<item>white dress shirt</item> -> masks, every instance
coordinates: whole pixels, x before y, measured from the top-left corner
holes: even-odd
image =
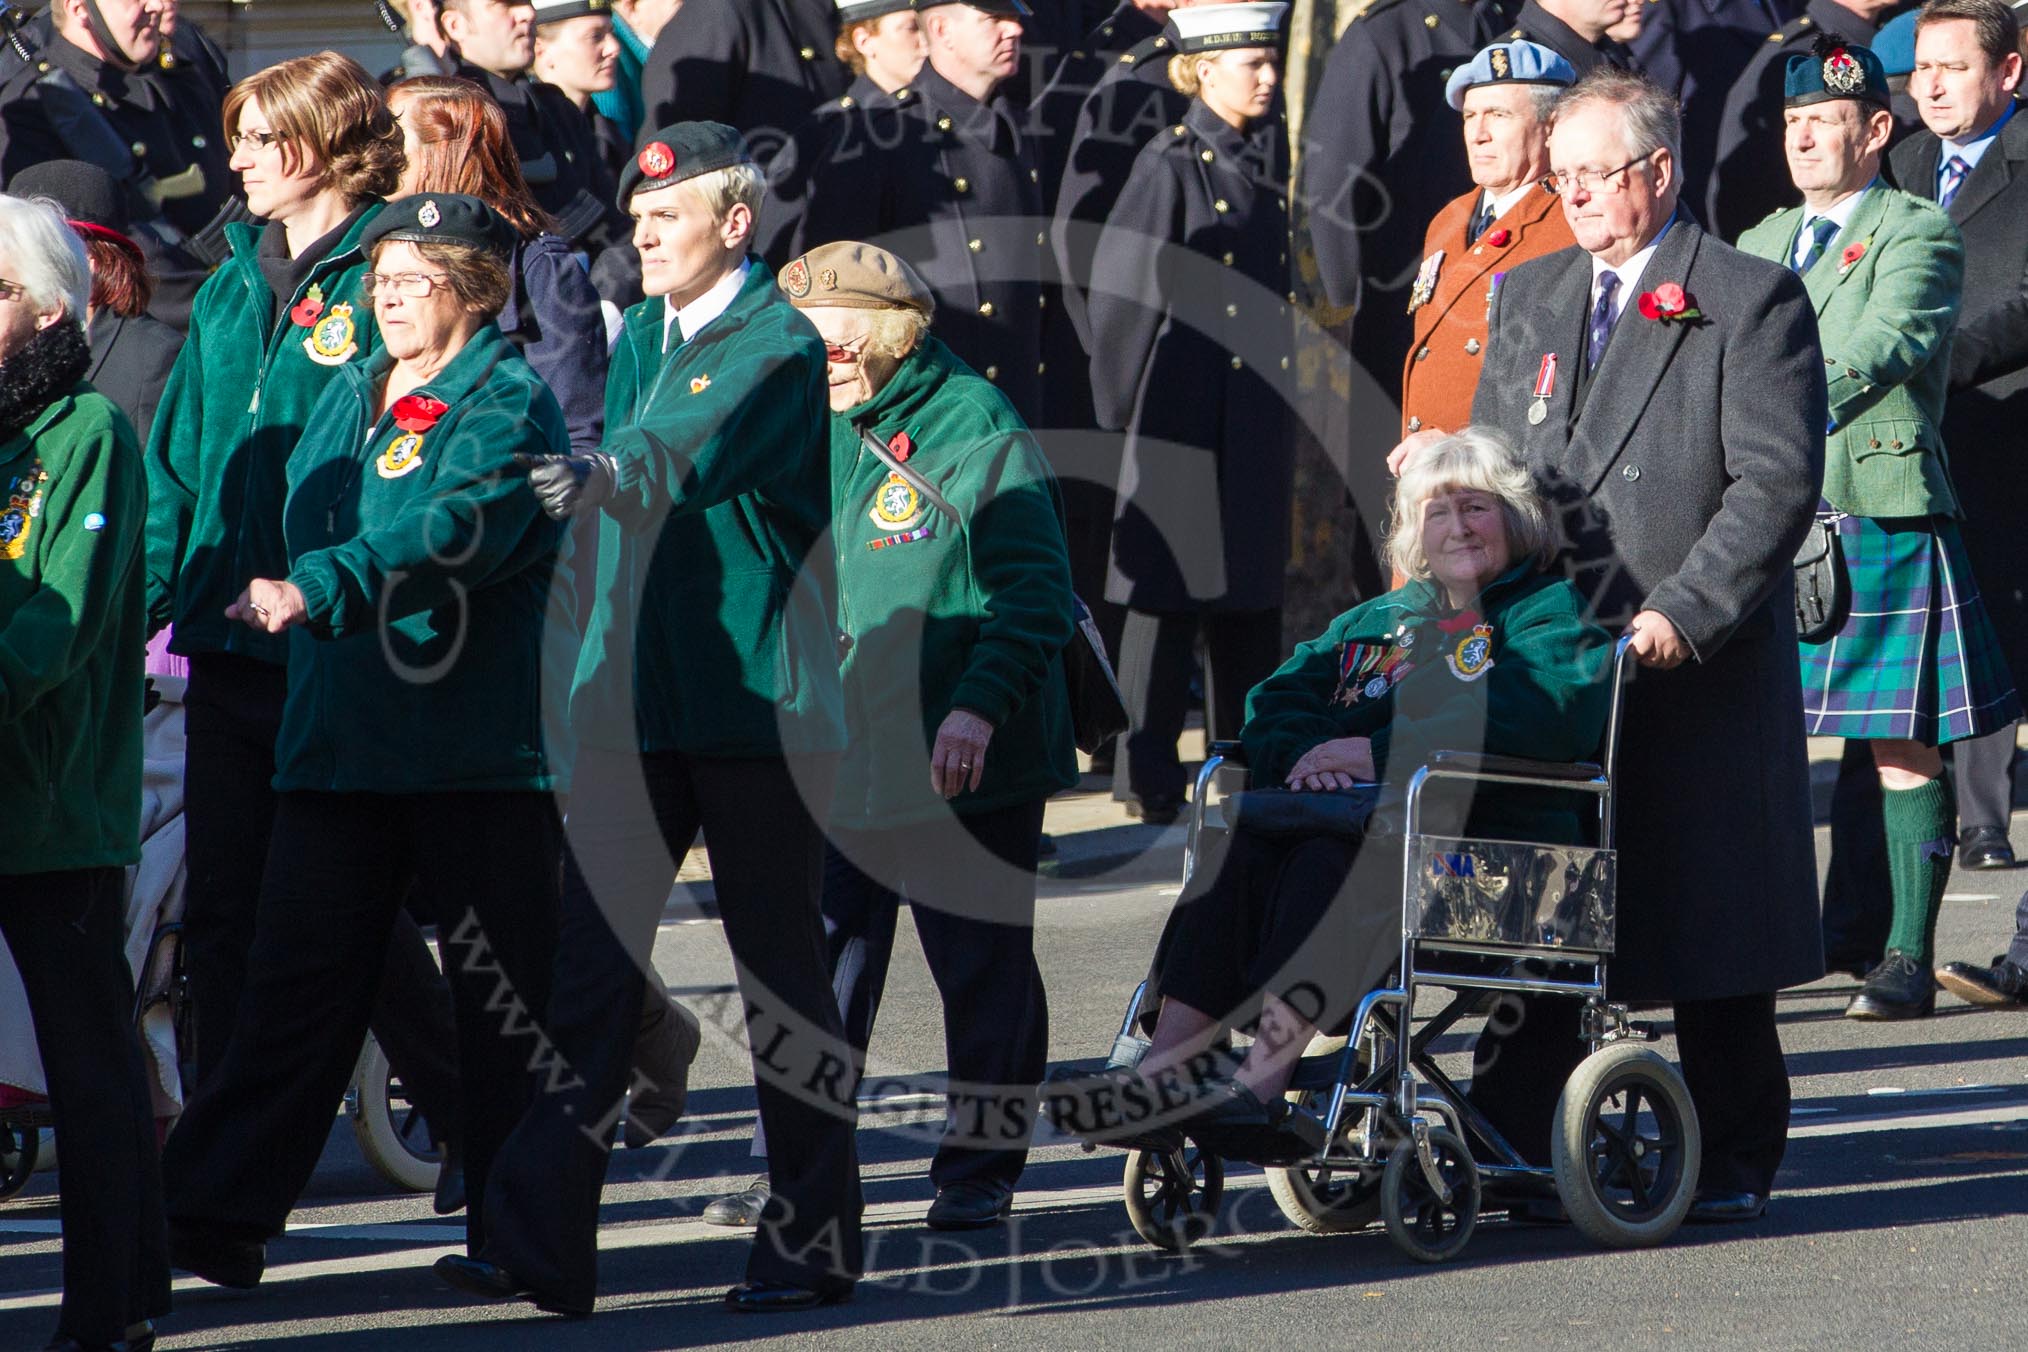
[[[664,335],[663,350],[665,354],[681,342],[686,341],[728,308],[744,284],[753,264],[749,258],[688,305],[679,308],[665,304]]]
[[[1842,232],[1861,200],[1879,180],[1875,179],[1858,192],[1849,195],[1825,211],[1817,212],[1806,209],[1792,248],[1791,266],[1799,267],[1809,247],[1813,225],[1819,219],[1829,219],[1835,224],[1838,232]],[[1826,243],[1826,254],[1839,235],[1835,232]]]
[[[1674,223],[1673,218],[1650,243],[1617,267],[1608,265],[1596,256],[1592,256],[1593,284],[1587,314],[1596,307],[1599,294],[1599,278],[1608,271],[1615,273],[1620,281],[1612,301],[1612,322],[1616,325],[1627,304],[1637,294],[1642,275],[1656,249]]]

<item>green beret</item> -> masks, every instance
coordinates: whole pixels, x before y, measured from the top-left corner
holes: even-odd
[[[1784,82],[1784,107],[1797,107],[1838,99],[1852,99],[1888,107],[1891,99],[1883,64],[1867,47],[1820,40],[1814,52],[1788,57]]]
[[[738,130],[718,122],[692,121],[673,124],[647,136],[637,154],[623,167],[617,197],[623,207],[634,193],[663,189],[693,177],[740,164],[755,163]]]
[[[369,252],[383,240],[460,243],[502,254],[510,253],[517,239],[516,231],[501,215],[475,196],[453,193],[416,194],[392,201],[365,227],[361,244]]]

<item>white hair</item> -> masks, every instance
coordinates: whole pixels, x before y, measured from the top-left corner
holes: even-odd
[[[1388,560],[1402,576],[1425,579],[1432,573],[1422,545],[1421,530],[1425,505],[1440,493],[1464,491],[1486,492],[1500,502],[1513,562],[1531,560],[1538,567],[1548,563],[1556,544],[1548,507],[1531,474],[1506,436],[1491,427],[1474,425],[1450,435],[1412,458],[1398,481],[1387,543]]]
[[[90,262],[82,242],[70,227],[60,208],[49,200],[0,194],[0,247],[16,275],[8,278],[26,289],[28,300],[41,311],[55,306],[81,324],[85,321],[91,286]]]

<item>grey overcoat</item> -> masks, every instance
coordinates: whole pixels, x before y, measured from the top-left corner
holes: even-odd
[[[1615,999],[1698,1000],[1770,992],[1823,974],[1808,776],[1792,610],[1791,562],[1819,501],[1827,412],[1816,318],[1801,282],[1785,268],[1737,252],[1680,216],[1662,238],[1628,301],[1581,402],[1576,398],[1592,284],[1591,256],[1573,247],[1511,270],[1496,291],[1487,360],[1475,395],[1474,422],[1501,428],[1520,446],[1550,492],[1564,527],[1564,565],[1605,625],[1616,630],[1644,607],[1668,616],[1696,656],[1675,671],[1640,670],[1630,692],[1619,766],[1619,946],[1610,971]],[[1701,320],[1665,322],[1643,316],[1639,296],[1669,282],[1682,286]],[[1545,354],[1557,354],[1558,374],[1539,421],[1529,419]]]

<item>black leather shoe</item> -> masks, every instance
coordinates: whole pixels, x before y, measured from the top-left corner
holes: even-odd
[[[261,1241],[234,1238],[199,1228],[172,1224],[170,1228],[170,1263],[173,1268],[188,1272],[212,1284],[235,1289],[252,1289],[259,1285],[265,1266],[265,1244]]]
[[[1128,800],[1125,805],[1128,815],[1149,825],[1166,826],[1175,823],[1181,816],[1184,806],[1184,799],[1179,796],[1162,796],[1137,800]]]
[[[659,994],[659,986],[637,1032],[633,1064],[646,1080],[630,1097],[622,1134],[628,1148],[645,1148],[667,1133],[684,1114],[687,1104],[688,1074],[701,1046],[701,1027],[695,1015],[679,1003]]]
[[[452,1143],[446,1142],[434,1190],[432,1204],[436,1215],[449,1215],[464,1210],[468,1201],[461,1153]]]
[[[1751,1192],[1707,1192],[1700,1190],[1694,1198],[1686,1218],[1689,1222],[1707,1224],[1738,1223],[1758,1220],[1765,1214],[1768,1198],[1764,1195]]]
[[[1290,1164],[1313,1155],[1321,1143],[1303,1129],[1310,1123],[1280,1098],[1264,1103],[1245,1085],[1235,1080],[1209,1087],[1206,1097],[1207,1107],[1187,1119],[1182,1130],[1221,1157],[1269,1166]]]
[[[1966,829],[1960,838],[1959,859],[1961,867],[1973,870],[2011,868],[2017,861],[2005,830],[1995,826],[1979,826]]]
[[[926,1224],[931,1230],[952,1231],[983,1229],[998,1225],[1011,1211],[1012,1193],[1010,1189],[988,1184],[961,1182],[939,1190],[927,1213]]]
[[[1971,1004],[1989,1008],[2017,1008],[2028,1004],[2028,972],[2002,954],[1996,956],[1988,967],[1965,963],[1949,963],[1937,972],[1936,979],[1941,987]]]
[[[145,1321],[127,1327],[121,1339],[106,1344],[87,1344],[73,1337],[63,1337],[47,1345],[45,1352],[152,1352],[156,1342],[156,1331],[151,1321]]]
[[[717,1199],[706,1206],[701,1213],[701,1219],[708,1224],[738,1228],[753,1228],[757,1226],[771,1193],[771,1184],[767,1174],[755,1178],[745,1190]]]
[[[1916,962],[1899,949],[1889,949],[1883,959],[1867,976],[1844,1013],[1850,1018],[1881,1021],[1914,1019],[1929,1016],[1934,1012],[1936,984],[1930,968]]]
[[[731,1311],[743,1313],[770,1313],[799,1311],[843,1302],[851,1297],[851,1285],[825,1289],[815,1289],[791,1283],[763,1281],[747,1281],[727,1291],[724,1302]]]
[[[495,1264],[463,1255],[451,1254],[439,1258],[433,1266],[434,1273],[449,1286],[466,1294],[494,1302],[527,1298],[544,1311],[578,1317],[588,1316],[591,1312],[589,1307],[558,1300],[542,1295],[506,1269]]]
[[[1110,1065],[1094,1072],[1066,1067],[1052,1071],[1045,1082],[1044,1109],[1059,1132],[1090,1143],[1130,1150],[1167,1150],[1182,1145],[1182,1135],[1175,1125],[1175,1110],[1188,1101],[1171,1097],[1166,1103],[1159,1088],[1132,1066]]]

